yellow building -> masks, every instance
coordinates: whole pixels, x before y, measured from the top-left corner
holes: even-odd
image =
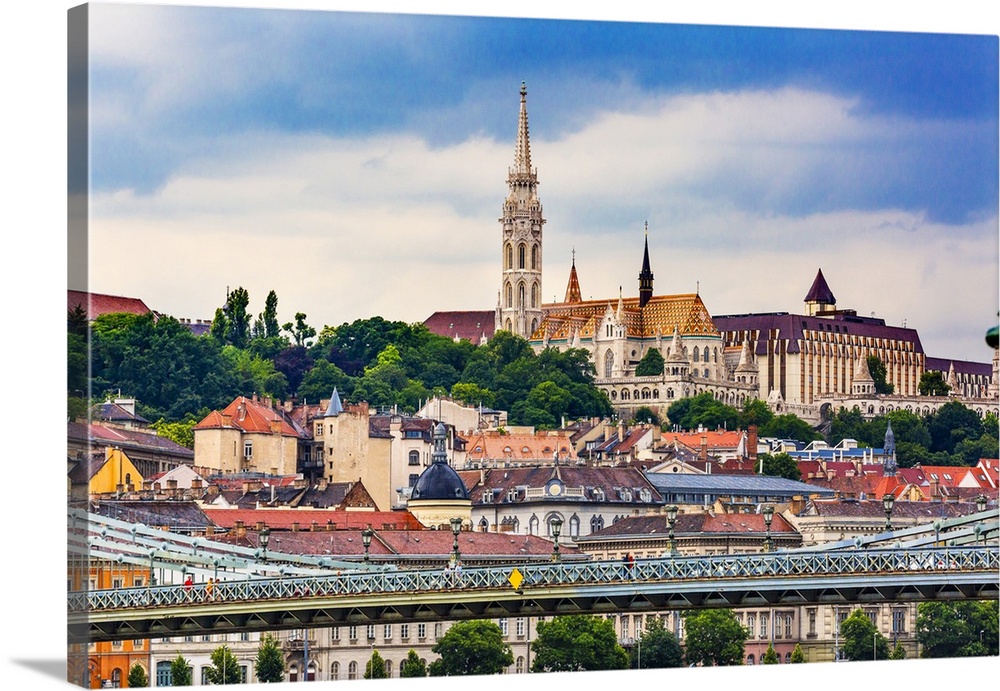
[[[293,475],[297,473],[298,445],[305,435],[266,399],[248,398],[241,396],[232,401],[225,409],[210,413],[194,427],[195,466],[214,469],[224,473],[255,471],[279,475]]]
[[[125,453],[119,447],[107,447],[105,451],[105,460],[90,477],[88,485],[90,494],[109,494],[135,491],[142,487],[143,478],[136,467]]]

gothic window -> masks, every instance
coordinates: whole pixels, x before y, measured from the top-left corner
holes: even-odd
[[[538,287],[537,283],[533,283],[531,290],[531,308],[537,308],[538,304]]]
[[[506,286],[506,302],[505,306],[509,308],[512,306],[513,301],[512,294],[513,296],[511,284],[510,286],[509,282]],[[509,331],[509,321],[507,327]]]
[[[612,374],[614,363],[614,357],[613,353],[610,349],[605,355],[604,370],[604,376],[610,378]]]
[[[513,262],[513,251],[512,247],[509,243],[506,247],[506,255],[505,268],[508,269],[512,268]]]
[[[538,327],[538,323],[537,319],[533,319],[532,322],[531,328],[531,332],[532,334],[536,331]]]
[[[518,245],[518,269],[525,269],[526,263],[526,249],[524,244]]]
[[[531,270],[537,270],[538,266],[538,246],[533,244],[531,252]]]
[[[517,306],[520,307],[524,307],[525,303],[525,291],[523,283],[519,285],[518,297],[518,301]]]
[[[697,362],[699,358],[699,348],[695,345],[693,352],[693,361]]]
[[[529,529],[528,533],[531,535],[537,535],[538,533],[539,522],[537,517],[532,516],[529,522]]]
[[[705,363],[709,362],[709,350],[707,346],[706,346],[703,352],[703,358],[702,358]]]

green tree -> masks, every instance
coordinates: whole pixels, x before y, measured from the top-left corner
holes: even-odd
[[[271,290],[266,297],[264,310],[260,317],[263,328],[263,338],[272,338],[280,336],[280,328],[277,317],[277,305],[278,299],[274,290]]]
[[[922,373],[918,385],[918,391],[920,395],[927,396],[946,396],[950,390],[950,386],[946,382],[941,372],[928,370]]]
[[[977,440],[983,435],[983,424],[977,413],[957,401],[950,401],[942,406],[927,418],[927,426],[931,436],[932,444],[931,450],[935,452],[942,451],[952,455],[957,445],[965,439]]]
[[[295,321],[284,324],[282,328],[286,331],[291,334],[293,341],[295,345],[308,347],[311,343],[310,339],[316,335],[316,329],[306,323],[307,314],[298,311],[295,315]]]
[[[212,664],[206,671],[206,677],[211,684],[220,685],[241,684],[241,672],[239,663],[229,646],[221,645],[212,652],[210,657]]]
[[[385,666],[385,661],[377,650],[373,650],[370,659],[367,661],[363,678],[366,679],[384,679],[388,677]]]
[[[885,637],[879,633],[875,625],[861,609],[855,609],[843,622],[840,627],[840,648],[847,659],[855,661],[888,659],[889,654],[888,642]]]
[[[134,688],[146,687],[149,685],[147,673],[140,663],[134,663],[130,669],[127,678],[127,687]]]
[[[629,654],[630,659],[629,668],[673,668],[683,666],[683,650],[673,633],[666,629],[661,619],[656,617],[649,617],[646,626],[636,645],[631,650]]]
[[[239,287],[227,295],[227,300],[223,309],[226,319],[226,325],[225,340],[238,348],[245,348],[250,338],[250,314],[248,310],[249,302],[248,292],[244,287]]]
[[[661,353],[657,348],[650,348],[642,358],[636,367],[635,376],[658,376],[662,375],[664,366],[664,360]]]
[[[886,366],[878,356],[872,355],[868,355],[867,360],[868,368],[874,382],[875,390],[876,394],[887,395],[891,395],[894,391],[894,386],[886,381],[887,373]]]
[[[683,429],[696,429],[700,426],[710,429],[721,428],[736,429],[739,418],[739,412],[734,408],[724,404],[714,398],[713,394],[706,392],[696,396],[681,399],[670,406],[667,413],[670,423],[677,425]]]
[[[787,453],[782,452],[777,454],[762,453],[757,457],[762,466],[762,474],[766,476],[777,477],[798,481],[801,480],[801,472],[796,461]]]
[[[194,438],[193,429],[198,421],[191,419],[181,422],[167,422],[165,419],[161,418],[150,425],[156,431],[158,436],[169,439],[187,448],[194,449]]]
[[[502,673],[509,665],[513,664],[513,655],[509,646],[504,642],[501,630],[494,622],[485,620],[471,620],[456,623],[450,627],[443,637],[433,646],[432,651],[440,657],[429,665],[430,676],[485,675]]]
[[[279,683],[283,681],[285,672],[285,666],[284,657],[275,636],[264,634],[261,639],[254,664],[255,675],[260,683]]]
[[[800,644],[796,642],[796,645],[792,652],[790,659],[790,663],[797,664],[805,663],[805,658]]]
[[[637,423],[649,423],[658,426],[661,422],[659,417],[652,409],[647,406],[640,406],[636,411],[633,419]]]
[[[889,659],[894,660],[901,660],[906,658],[907,656],[905,648],[900,642],[897,642],[889,656]]]
[[[451,397],[468,405],[473,406],[483,405],[485,407],[492,408],[495,400],[495,396],[493,392],[474,383],[464,382],[456,382],[451,389]]]
[[[794,439],[806,443],[823,438],[809,424],[794,414],[781,414],[773,417],[759,428],[759,436],[772,437],[784,439]]]
[[[629,663],[629,656],[618,642],[613,623],[600,617],[587,615],[555,616],[551,621],[538,622],[536,640],[531,643],[531,649],[534,656],[531,667],[531,672],[586,671],[626,669]]]
[[[959,600],[954,602],[936,601],[920,603],[917,610],[916,629],[917,639],[921,646],[921,658],[938,658],[998,655],[998,602],[994,601]]]
[[[747,629],[740,625],[733,612],[727,609],[704,609],[691,611],[685,614],[685,657],[688,664],[700,664],[704,666],[731,666],[743,664],[745,642],[748,636]]]
[[[773,647],[773,643],[769,643],[768,647],[764,654],[761,657],[761,664],[769,665],[774,664],[779,664],[780,660],[778,654]]]
[[[427,676],[427,667],[425,662],[417,655],[416,651],[411,649],[408,653],[406,658],[402,663],[400,669],[400,678],[421,678]]]
[[[171,663],[170,667],[171,679],[171,686],[189,686],[193,685],[193,680],[192,669],[189,662],[180,653]]]
[[[748,428],[754,424],[759,428],[769,422],[774,416],[765,402],[756,398],[746,400],[739,415],[739,425],[744,428]]]

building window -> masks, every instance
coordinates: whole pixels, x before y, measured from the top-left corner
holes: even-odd
[[[393,674],[393,666],[391,660],[386,659],[384,662],[385,672],[387,678],[392,678]]]
[[[906,609],[894,609],[892,612],[892,634],[902,634],[906,632]]]
[[[340,641],[340,626],[334,626],[331,630],[331,639],[334,641]]]
[[[211,667],[207,666],[203,666],[201,669],[201,685],[206,686],[210,684],[209,675]]]
[[[422,640],[426,638],[426,623],[417,623],[417,634],[418,640]]]
[[[440,640],[442,633],[442,625],[439,621],[434,624],[434,636],[435,640]]]
[[[400,625],[400,632],[401,640],[405,641],[409,640],[409,624],[404,623]]]
[[[498,624],[501,631],[503,637],[507,637],[509,633],[509,622],[508,618],[503,618],[498,620]]]
[[[244,457],[248,459],[253,457],[253,444],[252,440],[244,440]]]
[[[156,664],[156,686],[172,686],[171,661],[161,661]]]
[[[392,638],[392,624],[386,624],[383,628],[383,637],[386,641],[390,641]]]
[[[356,641],[358,637],[357,626],[352,624],[349,628],[349,640]]]
[[[755,663],[755,659],[753,654],[749,654],[747,657],[747,665],[752,667]]]
[[[814,638],[817,634],[816,630],[817,616],[817,612],[816,608],[810,608],[807,610],[808,628],[807,635]]]
[[[340,663],[335,661],[331,664],[330,680],[338,680],[340,675]]]
[[[769,619],[767,614],[763,613],[760,616],[760,622],[759,637],[762,639],[767,638],[768,630]]]
[[[520,617],[515,620],[515,635],[518,637],[523,637],[525,634],[525,618]]]
[[[525,660],[523,656],[518,656],[516,660],[515,671],[518,675],[524,673]]]
[[[246,631],[241,631],[240,634],[240,641],[244,641],[244,642],[252,640],[250,638],[251,635],[250,632]]]
[[[348,680],[356,680],[358,677],[358,667],[357,662],[353,661],[349,663],[348,670]]]
[[[374,640],[376,636],[375,625],[367,625],[366,630],[366,638],[369,640]]]
[[[793,618],[793,614],[786,614],[785,619],[785,638],[792,638]]]
[[[415,450],[411,450],[408,455],[408,465],[415,466],[420,466],[420,456],[419,451]]]

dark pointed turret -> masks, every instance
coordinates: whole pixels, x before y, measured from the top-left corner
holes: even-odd
[[[644,254],[642,268],[639,277],[639,307],[642,308],[648,303],[652,296],[653,292],[653,274],[650,268],[650,263],[648,253],[648,221],[645,228]]]
[[[826,281],[820,268],[804,300],[806,305],[807,314],[813,317],[816,313],[834,310],[836,306],[836,299]]]

